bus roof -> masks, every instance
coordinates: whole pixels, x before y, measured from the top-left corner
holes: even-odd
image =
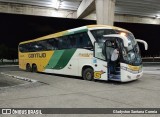
[[[32,42],[37,41],[43,40],[47,39],[54,38],[67,35],[74,34],[81,32],[85,32],[89,30],[100,29],[113,29],[122,31],[129,32],[129,31],[122,28],[117,27],[113,26],[103,25],[89,25],[80,27],[72,29],[71,29],[64,31],[52,34],[45,36],[35,39],[21,42],[18,44],[23,44]]]

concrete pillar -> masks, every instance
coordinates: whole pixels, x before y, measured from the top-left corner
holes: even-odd
[[[114,21],[114,17],[115,5],[115,0],[96,0],[95,3],[96,1],[95,5],[96,3],[96,10],[97,24],[98,24],[113,25]]]

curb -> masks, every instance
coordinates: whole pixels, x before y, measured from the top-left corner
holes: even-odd
[[[18,67],[20,65],[0,65],[0,69],[2,67],[16,67],[14,66]]]
[[[12,75],[1,72],[0,74],[14,78],[21,80],[22,80],[34,83],[38,81],[36,80],[34,80],[29,78],[17,76]]]

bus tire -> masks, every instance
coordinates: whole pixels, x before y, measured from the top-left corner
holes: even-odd
[[[27,63],[26,66],[26,70],[27,72],[31,72],[31,67],[29,63]]]
[[[35,72],[36,74],[37,70],[37,66],[38,65],[34,64],[32,66],[32,72]]]
[[[91,68],[88,68],[84,69],[82,76],[84,80],[92,81],[93,79],[93,69]]]

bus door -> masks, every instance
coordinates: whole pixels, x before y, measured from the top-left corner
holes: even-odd
[[[107,36],[109,37],[104,37],[105,43],[105,49],[102,49],[105,51],[104,54],[106,58],[106,60],[108,64],[107,69],[108,67],[108,79],[113,80],[118,80],[116,81],[120,80],[120,71],[121,51],[119,44],[119,42],[120,38],[116,37],[111,37]],[[116,53],[118,54],[115,54]]]
[[[107,80],[108,80],[108,76],[107,63],[106,58],[104,52],[105,52],[104,50],[104,46],[105,48],[104,42],[97,42],[99,43],[95,42],[94,45],[94,55],[93,59],[94,73],[94,79]]]

